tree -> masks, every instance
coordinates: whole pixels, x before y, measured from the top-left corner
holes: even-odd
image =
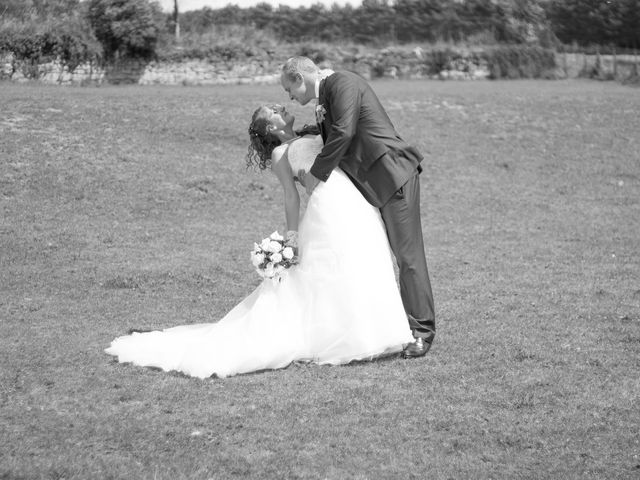
[[[640,31],[637,14],[639,0],[552,0],[547,7],[547,13],[554,32],[561,41],[568,44],[574,42],[585,46],[594,44],[626,46],[625,36]],[[633,12],[635,8],[636,14],[635,22],[633,18]],[[631,18],[631,24],[627,23]]]
[[[544,9],[540,5],[538,0],[502,0],[501,7],[505,13],[506,23],[506,31],[507,39],[516,43],[534,43],[538,42],[541,32],[545,29],[546,23],[546,17]]]
[[[635,50],[640,48],[640,1],[636,0],[624,0],[621,10],[621,24],[619,45],[628,48],[632,48]]]
[[[104,55],[107,60],[112,60],[122,58],[137,58],[148,59],[154,56],[163,15],[158,4],[147,0],[88,0],[88,18],[97,38],[103,46]]]
[[[174,27],[174,31],[176,40],[180,40],[180,32],[179,13],[178,0],[174,0],[174,11],[173,15]]]
[[[275,14],[271,5],[265,2],[262,2],[253,7],[248,8],[248,15],[254,25],[258,29],[265,29],[270,25]]]

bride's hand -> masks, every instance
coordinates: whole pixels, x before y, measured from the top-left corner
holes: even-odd
[[[298,251],[298,231],[288,230],[285,235],[285,241],[284,245],[292,248],[294,255],[293,259],[294,263],[297,263]]]

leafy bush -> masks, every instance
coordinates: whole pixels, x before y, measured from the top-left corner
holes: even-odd
[[[89,0],[87,16],[97,38],[102,45],[105,57],[107,61],[122,58],[141,59],[149,59],[154,57],[159,34],[166,20],[157,3],[146,0]]]
[[[158,60],[177,62],[190,59],[216,61],[244,61],[249,58],[259,58],[270,59],[277,52],[284,49],[269,32],[258,30],[250,26],[229,25],[231,26],[215,26],[205,32],[193,32],[184,34],[177,43],[172,36],[164,35],[160,37],[156,52]]]
[[[435,49],[427,52],[425,62],[428,75],[429,74],[437,74],[446,69],[454,57],[459,56],[452,50],[448,48],[444,49]]]
[[[331,59],[332,56],[330,52],[331,46],[324,44],[313,44],[305,43],[299,47],[298,51],[296,54],[301,56],[305,56],[311,59],[317,64],[321,64]]]
[[[507,78],[507,79],[530,78],[546,78],[556,67],[555,55],[553,50],[547,49],[541,47],[531,46],[510,45],[491,48],[486,51],[482,54],[488,65],[490,73],[490,78],[495,79]]]
[[[103,53],[102,47],[87,24],[79,18],[72,18],[53,26],[48,32],[48,38],[51,43],[51,49],[53,53],[60,61],[64,65],[68,67],[69,71],[73,71],[81,64],[101,60]]]
[[[80,64],[97,60],[101,57],[102,53],[101,47],[92,34],[79,19],[71,17],[67,17],[57,21],[33,22],[0,22],[0,53],[12,53],[13,71],[20,70],[28,78],[37,78],[39,73],[38,65],[58,59],[71,73]]]

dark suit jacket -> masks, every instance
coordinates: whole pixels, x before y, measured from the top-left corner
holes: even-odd
[[[311,168],[311,173],[320,180],[326,181],[335,167],[340,166],[372,205],[382,207],[416,172],[421,170],[419,165],[423,158],[417,150],[403,141],[397,133],[388,116],[372,89],[362,77],[350,72],[336,72],[321,82],[319,93],[319,106],[323,106],[326,111],[324,120],[320,124],[324,147]]]

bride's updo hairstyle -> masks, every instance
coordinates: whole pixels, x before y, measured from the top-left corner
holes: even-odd
[[[281,140],[276,136],[269,132],[268,127],[270,124],[266,118],[265,106],[260,106],[254,113],[248,131],[250,138],[247,157],[247,168],[256,167],[263,171],[271,165],[271,155],[273,150],[281,144]]]

